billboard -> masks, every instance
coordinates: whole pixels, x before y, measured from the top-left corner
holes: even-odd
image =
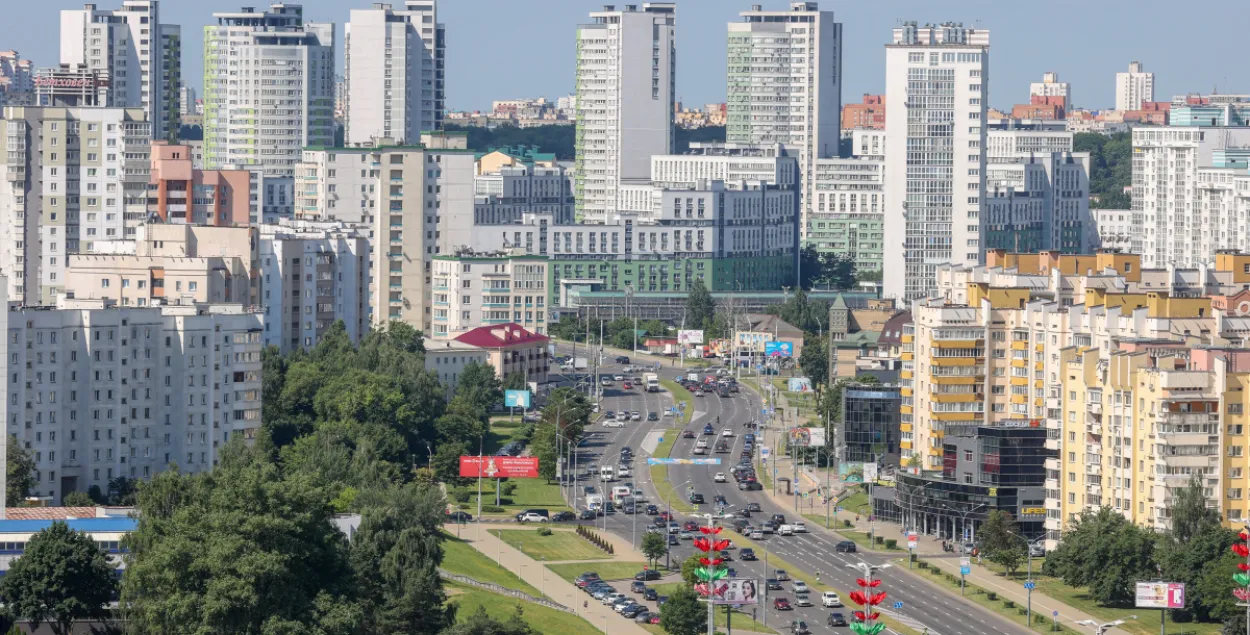
[[[460,456],[460,476],[466,478],[539,478],[539,462],[537,457],[485,456]]]
[[[505,406],[511,408],[519,408],[528,409],[531,405],[531,392],[528,390],[505,390]]]
[[[826,446],[826,430],[822,427],[798,427],[790,429],[790,443],[797,447],[805,447],[822,448]]]
[[[1183,609],[1185,605],[1185,583],[1158,582],[1136,582],[1136,599],[1135,606],[1139,608],[1162,609]]]
[[[793,377],[788,380],[788,392],[809,393],[813,392],[812,381],[806,377]]]
[[[793,357],[793,342],[779,341],[777,342],[766,342],[764,345],[764,354],[769,357]]]
[[[759,603],[759,592],[760,586],[757,580],[751,579],[727,578],[709,583],[713,585],[711,596],[712,603],[718,605],[755,605]]]
[[[847,462],[843,461],[838,463],[838,476],[840,481],[844,483],[864,483],[864,463],[858,462]]]
[[[682,346],[691,345],[699,345],[704,343],[704,332],[701,330],[678,330],[678,341]]]

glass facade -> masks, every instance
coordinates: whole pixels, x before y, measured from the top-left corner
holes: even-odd
[[[872,462],[890,456],[897,457],[899,451],[901,398],[898,386],[866,386],[852,385],[844,388],[842,403],[842,424],[839,429],[839,445],[844,448],[843,461],[850,463]]]

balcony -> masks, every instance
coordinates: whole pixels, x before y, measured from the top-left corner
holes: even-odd
[[[1092,402],[1087,403],[1087,410],[1090,414],[1099,415],[1103,414],[1103,407],[1101,402]]]

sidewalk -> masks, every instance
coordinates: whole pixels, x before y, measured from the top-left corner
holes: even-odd
[[[550,572],[545,566],[509,545],[488,531],[497,527],[475,523],[465,528],[464,538],[478,551],[497,561],[503,567],[514,572],[526,582],[539,589],[551,600],[575,609],[576,614],[589,621],[591,625],[605,633],[632,635],[650,635],[649,631],[612,611],[612,609],[590,598],[573,584]],[[634,553],[626,540],[623,544],[613,541],[619,557],[623,548],[628,555]]]

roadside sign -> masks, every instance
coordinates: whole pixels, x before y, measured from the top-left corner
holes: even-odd
[[[896,601],[893,606],[895,610],[900,610],[904,607],[904,603],[900,601]]]
[[[1059,613],[1057,610],[1053,610],[1052,613],[1052,617],[1058,617]]]
[[[965,558],[961,558],[961,562],[960,563],[961,567],[970,567],[971,562],[970,558],[964,557]]]
[[[907,536],[908,548],[910,550],[915,550],[918,545],[918,534],[915,532],[908,532]]]
[[[964,566],[960,568],[961,575],[969,575],[971,570],[969,566]]]
[[[1026,581],[1023,586],[1027,590],[1031,590],[1035,588],[1035,582],[1031,581]]]

